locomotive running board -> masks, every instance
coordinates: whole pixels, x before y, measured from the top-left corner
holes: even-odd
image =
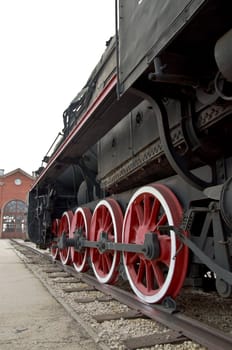
[[[85,113],[78,119],[75,126],[65,140],[51,157],[46,167],[34,183],[33,188],[39,183],[46,182],[55,177],[64,170],[69,165],[76,162],[79,157],[92,146],[114,126],[133,108],[142,101],[141,97],[134,95],[130,89],[118,101],[117,97],[116,86],[117,80],[115,74]]]

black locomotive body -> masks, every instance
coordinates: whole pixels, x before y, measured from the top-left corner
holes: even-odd
[[[62,138],[51,155],[45,158],[47,165],[38,172],[38,177],[29,195],[28,227],[30,239],[41,247],[50,247],[54,258],[60,258],[64,264],[73,263],[77,271],[84,272],[90,267],[101,283],[116,283],[119,277],[127,278],[132,289],[145,303],[160,303],[168,297],[175,298],[184,284],[201,287],[207,277],[211,277],[219,294],[225,297],[231,296],[232,280],[232,146],[232,33],[231,24],[232,2],[224,0],[176,0],[174,9],[172,0],[118,0],[116,4],[116,35],[108,41],[106,50],[83,89],[64,112],[64,126]]]

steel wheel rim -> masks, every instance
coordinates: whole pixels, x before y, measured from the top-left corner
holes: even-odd
[[[59,223],[59,219],[54,219],[52,222],[52,224],[51,231],[54,237],[57,237],[58,235]],[[55,260],[59,258],[59,252],[58,248],[55,248],[54,249],[53,244],[57,244],[57,242],[56,241],[52,241],[51,248],[51,254],[53,259]]]
[[[83,231],[83,235],[87,240],[89,236],[89,231],[91,219],[91,213],[89,209],[90,208],[77,208],[77,209],[74,214],[72,221],[70,233],[70,238],[74,238],[74,233],[76,229],[82,229]],[[74,267],[77,272],[83,272],[87,271],[88,267],[87,259],[89,250],[87,249],[89,248],[84,248],[82,252],[75,251],[74,247],[71,247],[70,251],[71,255],[71,259]]]
[[[73,215],[72,211],[67,211],[65,212],[64,212],[60,220],[59,231],[59,236],[60,236],[65,232],[68,239],[69,235],[71,226],[71,223]],[[60,258],[63,264],[66,265],[70,262],[70,247],[62,249],[59,250],[60,256]]]
[[[123,217],[119,204],[113,199],[107,199],[99,202],[94,211],[91,222],[90,237],[91,241],[97,241],[103,231],[109,233],[108,238],[112,241],[117,242],[121,242],[121,237]],[[98,280],[102,283],[115,283],[118,277],[118,265],[120,261],[120,254],[115,251],[109,251],[101,254],[97,248],[90,248],[90,254],[91,262],[94,273]]]
[[[170,235],[157,233],[161,250],[161,254],[158,259],[150,260],[146,259],[142,254],[128,253],[123,253],[123,261],[126,273],[131,287],[136,295],[145,302],[150,303],[157,303],[163,300],[167,295],[175,298],[183,284],[187,270],[188,260],[188,249],[184,246],[182,250],[175,255],[180,245],[179,241],[177,242],[174,231],[170,231]],[[178,225],[182,217],[182,209],[179,202],[173,192],[167,186],[160,184],[156,184],[149,186],[145,186],[136,191],[129,203],[124,218],[122,238],[123,242],[128,243],[132,243],[143,244],[145,232],[155,232],[155,227],[159,225]]]

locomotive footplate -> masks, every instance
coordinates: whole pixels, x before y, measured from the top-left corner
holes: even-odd
[[[159,241],[157,235],[153,232],[149,232],[145,234],[144,244],[134,244],[120,243],[109,241],[107,232],[101,232],[99,241],[90,241],[85,238],[82,232],[82,229],[78,229],[78,230],[74,232],[74,238],[68,238],[65,232],[61,235],[59,239],[56,248],[63,249],[69,247],[74,247],[75,250],[81,252],[85,248],[97,248],[101,255],[107,251],[116,251],[136,253],[142,254],[149,260],[157,259],[160,255],[160,248]]]

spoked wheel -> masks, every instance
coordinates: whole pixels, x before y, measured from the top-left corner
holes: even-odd
[[[91,219],[91,213],[89,209],[87,208],[78,208],[75,212],[72,221],[70,233],[70,238],[73,238],[74,236],[75,231],[80,231],[80,233],[84,238],[88,239]],[[87,258],[88,256],[88,248],[84,248],[80,252],[75,250],[74,247],[71,247],[71,259],[75,268],[77,272],[85,272],[88,268]]]
[[[59,221],[59,219],[54,219],[52,222],[51,232],[52,232],[54,238],[58,237]],[[56,245],[58,243],[55,241],[56,240],[52,241],[51,248],[51,254],[54,260],[59,259],[59,252],[58,248],[56,248],[52,245]]]
[[[120,207],[118,203],[113,199],[107,199],[99,202],[94,211],[91,222],[90,235],[91,241],[98,241],[100,238],[102,232],[107,233],[108,240],[115,242],[121,242],[121,237],[123,218],[122,212]],[[93,270],[98,280],[102,283],[113,283],[117,280],[118,276],[118,265],[120,261],[120,256],[119,252],[113,251],[106,251],[102,253],[96,248],[90,248],[90,254]]]
[[[64,212],[60,220],[59,231],[58,235],[59,237],[64,233],[68,239],[71,227],[71,223],[73,215],[72,211],[67,211],[65,212]],[[66,265],[70,262],[70,247],[66,248],[64,248],[59,250],[60,254],[60,258],[63,264]]]
[[[140,188],[132,197],[128,205],[124,218],[122,238],[124,243],[143,244],[145,234],[151,232],[157,235],[159,247],[159,256],[152,260],[147,259],[143,254],[123,252],[123,259],[127,276],[131,286],[136,295],[145,302],[150,303],[157,303],[163,300],[167,296],[175,298],[183,284],[186,275],[188,264],[188,249],[186,246],[180,247],[181,243],[176,238],[174,231],[167,230],[165,231],[159,231],[157,227],[163,225],[173,225],[178,226],[182,218],[182,209],[180,204],[173,192],[167,186],[160,184],[155,184]]]

